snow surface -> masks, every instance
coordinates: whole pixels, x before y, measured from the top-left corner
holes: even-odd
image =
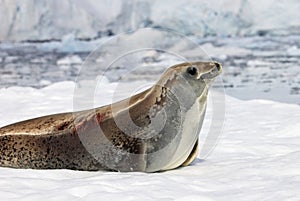
[[[95,172],[89,172],[65,170],[25,170],[6,168],[0,168],[0,194],[1,200],[121,200],[161,200],[165,201],[174,200],[188,201],[195,200],[300,200],[299,190],[300,186],[300,106],[263,100],[256,100],[242,101],[226,95],[226,119],[221,138],[214,152],[205,160],[197,158],[191,166],[165,172],[148,174],[144,173],[124,173],[99,171]],[[74,82],[60,82],[41,89],[14,87],[0,89],[0,126],[2,126],[25,119],[47,114],[72,110]],[[97,104],[107,104],[112,96],[116,83],[110,83],[104,80],[100,98],[97,99]],[[133,84],[129,83],[123,87],[131,91]],[[212,110],[213,105],[209,104],[208,113]],[[204,127],[203,133],[207,132],[207,127]]]

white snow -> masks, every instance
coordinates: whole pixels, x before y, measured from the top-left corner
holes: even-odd
[[[263,100],[256,100],[242,101],[226,95],[226,119],[221,138],[214,152],[204,160],[198,158],[191,166],[165,172],[148,174],[144,173],[90,172],[64,170],[28,170],[5,168],[0,168],[0,194],[1,200],[95,200],[136,200],[230,200],[300,200],[299,190],[300,186],[300,106]],[[39,89],[16,87],[4,88],[0,89],[0,127],[14,122],[51,113],[71,111],[72,107],[74,85],[72,81],[53,84],[45,88]],[[105,81],[101,88],[104,99],[97,99],[99,104],[105,104],[109,102],[116,84]],[[124,88],[132,91],[132,84],[128,83]],[[213,105],[209,104],[208,113],[212,110]],[[203,133],[207,132],[207,127],[204,127]]]
[[[298,47],[294,45],[294,46],[288,48],[287,50],[287,54],[289,55],[296,56],[300,56],[300,49]]]
[[[58,60],[57,63],[57,65],[67,65],[76,64],[80,64],[82,63],[82,59],[79,56],[75,55],[70,55],[72,56],[67,56]]]

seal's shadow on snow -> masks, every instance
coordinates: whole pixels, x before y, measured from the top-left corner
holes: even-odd
[[[194,166],[200,163],[206,162],[205,161],[205,159],[201,159],[197,158],[188,166]]]

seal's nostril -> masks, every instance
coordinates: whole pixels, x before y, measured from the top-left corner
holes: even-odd
[[[221,65],[219,63],[215,62],[214,63],[218,71],[222,70],[221,69]]]

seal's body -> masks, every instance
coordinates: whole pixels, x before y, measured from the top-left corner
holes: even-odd
[[[94,109],[71,113],[56,114],[37,118],[9,125],[0,129],[0,166],[19,168],[48,169],[60,168],[82,170],[101,170],[106,169],[120,171],[137,171],[152,172],[172,169],[190,164],[196,158],[198,145],[198,137],[204,117],[209,83],[221,72],[221,67],[218,63],[208,62],[195,62],[193,63],[184,63],[171,67],[164,73],[156,84],[147,90],[122,101],[109,105]]]

